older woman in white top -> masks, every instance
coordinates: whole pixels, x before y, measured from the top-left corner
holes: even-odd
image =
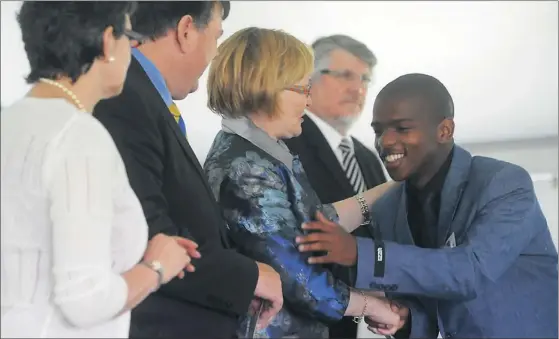
[[[129,331],[129,311],[160,285],[176,277],[183,278],[184,270],[193,271],[189,258],[199,256],[195,243],[182,238],[157,235],[149,242],[146,222],[140,205],[130,186],[122,160],[108,132],[90,114],[98,101],[120,94],[131,57],[130,40],[140,38],[131,29],[129,16],[136,5],[131,2],[23,2],[18,18],[31,70],[27,80],[35,85],[25,98],[1,112],[1,337],[16,337],[94,337],[127,338]]]

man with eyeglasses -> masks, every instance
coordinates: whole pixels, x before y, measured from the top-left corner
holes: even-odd
[[[312,45],[315,55],[315,69],[310,93],[312,101],[307,110],[302,127],[303,131],[301,136],[285,141],[291,151],[299,156],[312,186],[323,203],[330,203],[343,200],[385,182],[386,178],[380,161],[375,153],[347,133],[361,115],[376,59],[372,51],[362,43],[348,36],[342,35],[334,35],[317,39]],[[330,338],[357,338],[357,326],[349,317],[330,327]],[[336,277],[351,285],[356,281],[356,267],[333,267],[332,271]],[[361,237],[372,237],[367,228],[361,226],[351,234]]]

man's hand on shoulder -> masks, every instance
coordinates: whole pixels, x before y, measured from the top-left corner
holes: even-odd
[[[322,252],[327,254],[321,256],[313,257],[309,258],[309,264],[319,264],[334,263],[345,266],[352,266],[356,264],[357,260],[357,241],[355,237],[345,231],[337,224],[329,220],[319,212],[315,221],[308,222],[303,225],[304,230],[313,232],[307,235],[299,237],[296,240],[299,245],[300,252]]]

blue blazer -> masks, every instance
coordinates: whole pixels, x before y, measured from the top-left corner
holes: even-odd
[[[407,219],[405,182],[383,195],[373,207],[374,225],[382,236],[383,243],[358,238],[358,268],[357,287],[383,290],[392,298],[402,300],[411,310],[411,338],[437,338],[437,325],[444,338],[558,338],[558,256],[545,219],[535,194],[532,181],[528,173],[519,166],[485,157],[473,157],[462,148],[455,146],[452,162],[442,190],[438,229],[439,249],[425,249],[414,246]],[[456,247],[449,244],[451,238],[455,239]]]
[[[250,313],[242,320],[238,334],[240,338],[253,337],[278,338],[282,337],[303,338],[328,338],[328,324],[341,320],[349,302],[349,287],[340,280],[336,280],[325,266],[307,264],[310,254],[299,253],[295,238],[304,234],[301,225],[315,216],[316,211],[321,211],[328,218],[337,220],[335,209],[330,205],[322,205],[309,183],[298,158],[291,155],[284,145],[270,139],[255,127],[250,127],[249,123],[235,122],[241,129],[242,136],[222,131],[217,135],[207,157],[204,167],[211,187],[223,211],[229,226],[230,236],[238,250],[249,257],[272,266],[281,275],[284,298],[284,306],[269,327],[255,333],[251,325],[256,322],[257,314]],[[275,157],[262,148],[271,144],[279,155]]]

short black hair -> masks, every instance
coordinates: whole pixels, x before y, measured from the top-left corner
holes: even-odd
[[[383,102],[396,99],[405,99],[413,97],[418,97],[424,100],[429,105],[430,105],[437,120],[450,119],[454,118],[454,105],[453,100],[448,90],[439,80],[432,76],[419,73],[411,73],[399,77],[387,84],[378,94],[374,105],[375,109]]]
[[[191,15],[197,28],[205,28],[211,20],[215,6],[220,3],[223,10],[223,15],[222,19],[226,19],[230,11],[230,1],[140,1],[134,16],[132,18],[132,25],[134,30],[151,39],[155,40],[165,35],[168,30],[175,28],[182,17],[186,15]]]
[[[67,76],[74,82],[83,74],[89,70],[95,59],[103,56],[103,33],[107,27],[113,27],[115,39],[121,37],[125,29],[125,18],[127,14],[132,15],[136,7],[136,2],[113,1],[24,1],[17,16],[17,20],[21,29],[24,46],[30,65],[31,70],[26,79],[28,83],[35,83],[41,78],[55,79],[61,76]]]

